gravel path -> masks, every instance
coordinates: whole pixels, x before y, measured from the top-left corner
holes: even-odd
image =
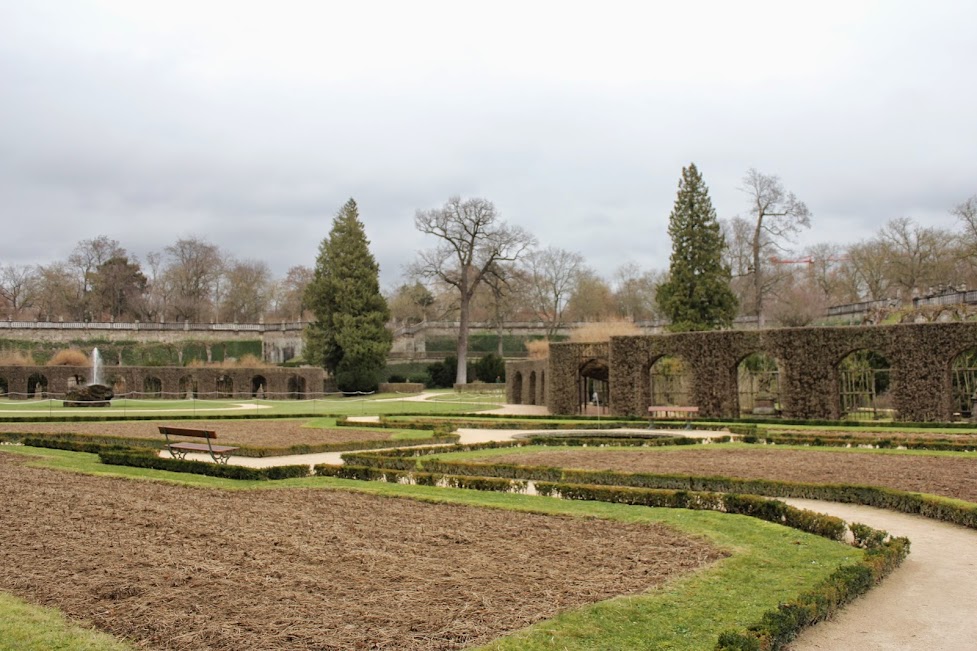
[[[977,531],[916,516],[856,505],[790,499],[786,501],[793,505],[862,523],[911,539],[911,553],[900,568],[867,594],[848,606],[832,620],[818,625],[807,631],[790,647],[792,651],[834,651],[840,649],[857,649],[861,651],[962,651],[977,648],[977,634],[974,630],[975,598],[977,594]]]

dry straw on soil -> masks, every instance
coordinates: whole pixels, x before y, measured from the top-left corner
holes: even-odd
[[[572,450],[510,455],[479,459],[484,463],[496,462],[528,465],[644,473],[714,476],[810,483],[864,485],[927,493],[977,502],[977,458],[924,455],[903,455],[830,451],[775,449],[738,450],[718,449],[613,451],[607,450]]]
[[[32,602],[52,606],[145,647],[185,651],[259,649],[365,649],[432,650],[457,649],[485,642],[565,610],[618,595],[641,592],[719,559],[722,554],[704,542],[684,537],[666,527],[428,503],[327,490],[222,491],[81,475],[27,467],[18,459],[0,452],[0,488],[4,495],[0,533],[0,588]]]

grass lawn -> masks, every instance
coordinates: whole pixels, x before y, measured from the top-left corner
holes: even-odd
[[[482,648],[498,650],[654,648],[689,651],[712,648],[720,631],[732,627],[743,627],[758,620],[762,613],[819,582],[839,566],[860,559],[860,550],[756,519],[710,512],[651,508],[592,502],[577,502],[539,497],[323,478],[309,478],[271,482],[245,482],[151,470],[101,465],[95,455],[9,446],[0,452],[36,456],[32,463],[69,471],[237,490],[285,490],[292,487],[355,491],[428,501],[635,522],[663,522],[690,534],[703,536],[733,555],[698,573],[640,595],[616,598],[567,612]],[[65,627],[47,617],[42,609],[6,601],[0,602],[2,625],[22,629],[21,638],[33,641]],[[42,643],[32,646],[0,647],[23,649],[122,649],[109,645],[88,647],[79,645],[58,647]]]
[[[0,399],[0,419],[25,417],[118,418],[130,416],[175,415],[250,415],[263,416],[300,415],[343,415],[347,416],[396,414],[452,414],[473,412],[500,407],[502,402],[490,402],[477,395],[455,400],[415,401],[393,394],[379,394],[374,396],[342,397],[330,397],[307,400],[141,400],[122,398],[113,400],[111,406],[106,408],[65,408],[60,400],[27,401]]]
[[[66,620],[59,611],[26,603],[8,594],[0,592],[0,651],[131,651],[134,647],[111,636]]]

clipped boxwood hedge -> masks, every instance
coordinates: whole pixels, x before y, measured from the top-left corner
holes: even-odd
[[[121,448],[143,448],[157,450],[164,448],[164,439],[114,437],[110,436],[67,433],[50,434],[0,433],[0,441],[23,444],[31,447],[52,448],[95,453],[104,448],[116,449]],[[456,435],[445,436],[420,439],[351,441],[316,444],[298,444],[281,448],[241,446],[235,450],[235,456],[258,458],[328,452],[360,450],[372,450],[392,447],[412,447],[454,443],[460,438]]]
[[[919,439],[897,434],[877,437],[844,435],[832,435],[797,433],[765,433],[743,437],[742,442],[747,443],[841,447],[870,447],[882,449],[893,448],[901,448],[919,450],[957,451],[966,452],[977,450],[977,441],[962,441],[944,438]]]
[[[253,480],[263,480],[308,477],[311,473],[309,465],[276,466],[265,468],[252,468],[241,466],[217,464],[200,461],[162,458],[144,449],[111,450],[103,449],[97,452],[101,462],[108,465],[127,466],[196,474],[230,479]]]
[[[721,632],[714,651],[779,651],[798,636],[803,629],[829,618],[844,605],[863,594],[899,566],[909,553],[910,543],[906,538],[894,538],[883,542],[886,533],[872,530],[872,544],[867,546],[865,556],[856,564],[839,568],[813,590],[804,593],[764,614],[760,620],[743,631],[732,630]],[[865,526],[852,524],[852,529]]]
[[[582,470],[498,463],[493,464],[433,459],[424,459],[427,455],[485,448],[474,446],[454,446],[449,449],[427,449],[343,454],[344,462],[354,465],[401,470],[472,476],[488,476],[549,482],[742,494],[809,499],[859,504],[919,515],[971,528],[977,529],[977,504],[937,496],[880,487],[842,484],[818,484],[770,480],[643,473],[630,473],[606,470]],[[526,445],[531,442],[508,442],[507,447]]]

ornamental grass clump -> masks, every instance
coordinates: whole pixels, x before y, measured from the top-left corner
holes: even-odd
[[[87,355],[82,351],[76,348],[71,348],[57,351],[46,364],[48,366],[90,366],[91,364]]]

